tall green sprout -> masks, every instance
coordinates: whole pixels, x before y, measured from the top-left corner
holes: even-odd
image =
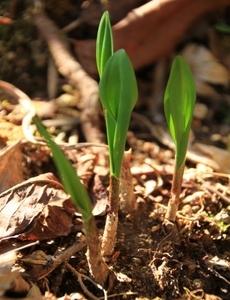
[[[96,53],[98,71],[100,76],[99,91],[100,98],[103,106],[105,117],[107,137],[109,149],[110,169],[110,191],[109,195],[110,207],[110,211],[107,216],[104,234],[102,244],[102,249],[104,256],[112,255],[115,244],[118,220],[119,198],[119,183],[127,133],[130,121],[132,111],[137,101],[137,85],[134,70],[125,50],[121,49],[114,53],[113,52],[113,38],[111,25],[108,12],[105,12],[101,19],[98,31]]]
[[[181,190],[181,186],[183,178],[184,169],[190,131],[196,97],[195,83],[194,82],[193,76],[189,67],[185,61],[181,56],[177,56],[174,60],[165,92],[164,99],[164,109],[166,118],[172,138],[175,144],[175,165],[171,193],[171,197],[166,215],[166,219],[175,223],[176,213],[178,209],[179,201]]]

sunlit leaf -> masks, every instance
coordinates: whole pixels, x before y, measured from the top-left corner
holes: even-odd
[[[175,143],[176,147],[176,165],[179,169],[185,159],[187,148],[192,119],[196,96],[195,85],[194,81],[193,76],[189,67],[185,61],[181,56],[177,56],[174,60],[165,93],[164,98],[164,107],[166,119],[170,130],[171,135]]]
[[[131,63],[124,49],[121,49],[112,55],[108,60],[102,75],[99,87],[100,98],[104,108],[105,108],[106,112],[110,117],[107,123],[107,130],[109,146],[111,153],[111,160],[112,172],[116,177],[120,177],[120,172],[123,155],[125,146],[126,136],[128,130],[131,114],[132,111],[136,103],[138,94],[135,74]],[[112,124],[111,128],[108,127]]]

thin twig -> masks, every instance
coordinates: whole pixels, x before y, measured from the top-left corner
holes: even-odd
[[[39,280],[45,277],[49,274],[62,263],[70,259],[71,256],[78,252],[84,247],[86,246],[86,240],[82,235],[81,240],[79,240],[70,247],[65,250],[59,255],[57,257],[53,257],[53,262],[50,267],[45,266],[45,268],[40,271],[38,272],[40,273],[36,274],[38,280]]]
[[[82,276],[83,277],[88,280],[92,283],[98,288],[99,288],[104,291],[104,289],[99,285],[95,282],[89,277],[85,275],[80,273],[68,263],[66,263],[66,267],[78,278],[78,281],[84,293],[92,299],[95,300],[99,300],[99,298],[98,298],[91,293],[86,287],[82,280]],[[105,300],[107,299],[105,298],[104,298]]]
[[[81,95],[81,121],[82,129],[88,142],[95,142],[99,143],[103,141],[104,137],[99,127],[100,121],[100,114],[101,110],[98,91],[98,83],[87,75],[81,66],[71,54],[69,51],[68,45],[65,40],[61,38],[60,31],[52,20],[50,20],[46,14],[41,10],[33,10],[32,17],[34,23],[37,27],[48,46],[59,72],[71,82],[79,91]]]

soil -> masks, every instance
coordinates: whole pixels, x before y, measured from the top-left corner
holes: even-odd
[[[38,286],[42,294],[46,294],[46,299],[53,299],[46,291],[61,299],[135,299],[203,299],[207,300],[230,299],[230,199],[229,176],[220,170],[214,173],[199,157],[197,161],[187,159],[178,216],[176,223],[177,235],[169,234],[163,224],[171,189],[174,161],[174,151],[152,132],[160,126],[167,130],[163,115],[162,102],[153,111],[149,100],[153,94],[153,78],[157,62],[152,64],[136,72],[140,93],[139,100],[131,120],[127,141],[127,149],[132,147],[131,173],[132,171],[136,208],[131,212],[119,212],[119,225],[115,252],[108,263],[117,278],[114,282],[106,283],[107,297],[101,288],[92,283],[85,254],[86,246],[68,258],[68,262],[61,263],[45,276],[38,280],[38,268],[47,269],[53,263],[52,258],[69,247],[84,234],[80,217],[72,216],[72,226],[67,235],[41,240],[39,244],[19,252],[17,262],[25,271],[24,278]],[[48,52],[46,44],[31,21],[28,11],[28,1],[2,1],[0,5],[0,15],[15,19],[11,25],[0,24],[1,79],[13,84],[25,92],[37,103],[48,100],[47,84]],[[219,98],[198,97],[198,103],[203,103],[209,111],[203,119],[194,118],[193,129],[197,141],[226,150],[229,149],[230,126],[229,122],[230,100],[230,90],[219,85],[214,88]],[[92,199],[97,205],[102,194],[94,194],[97,187],[96,175],[98,175],[103,188],[101,193],[108,194],[108,152],[84,147],[80,149],[66,149],[65,153],[77,170],[88,189]],[[23,176],[24,180],[50,171],[59,177],[47,147],[23,142],[21,147],[23,155]],[[47,14],[62,28],[69,24],[82,10],[83,1],[69,1],[57,6],[55,11],[53,1],[47,1]],[[85,1],[83,5],[94,4],[95,18],[86,19],[77,30],[69,34],[68,39],[95,38],[97,25],[102,8],[98,1]],[[12,115],[16,105],[13,98],[3,93],[0,100],[5,100],[14,105],[1,107],[1,118],[10,122],[14,126],[21,126],[22,118]],[[71,87],[65,78],[58,76],[57,98],[62,94],[77,97],[77,91]],[[46,264],[40,265],[34,262],[25,264],[22,259],[41,249],[45,254]],[[87,141],[80,124],[68,126],[64,138],[66,143],[73,130],[77,131],[78,143]],[[22,240],[10,239],[0,243],[1,254],[13,245],[21,246]],[[28,294],[8,291],[3,299],[30,298]],[[64,111],[65,116],[81,113],[78,108],[78,100]],[[103,232],[105,215],[98,213],[96,219],[99,230]],[[229,15],[229,8],[212,14],[212,19]],[[1,140],[5,143],[18,138],[11,135],[3,137],[3,129],[0,129]],[[55,136],[64,131],[63,127],[50,126],[50,130]],[[43,117],[44,120],[57,118],[63,115],[60,111]],[[180,49],[190,42],[190,32],[177,47]],[[123,17],[131,7],[127,5],[123,9],[116,21]],[[105,136],[102,113],[100,129]],[[82,275],[79,279],[68,264]],[[166,58],[168,63],[166,77],[170,66],[170,59]],[[74,52],[74,45],[70,43],[70,51]],[[60,87],[68,88],[68,92],[63,92]],[[133,7],[143,4],[137,1]],[[202,45],[206,45],[207,41],[202,39]],[[82,278],[84,288],[80,283]],[[94,296],[89,296],[88,291]]]

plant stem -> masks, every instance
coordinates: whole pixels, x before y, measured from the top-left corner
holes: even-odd
[[[118,222],[119,199],[120,185],[120,180],[112,174],[110,177],[110,183],[109,198],[110,208],[107,214],[105,227],[102,242],[102,253],[103,257],[107,257],[112,255],[113,254],[116,241]]]
[[[180,167],[181,168],[177,168],[177,166],[175,166],[174,171],[172,184],[171,191],[171,197],[168,203],[168,206],[167,211],[165,216],[166,217],[164,218],[173,223],[175,223],[176,217],[176,213],[177,213],[180,200],[181,188],[183,177],[184,172],[185,160],[184,161]]]
[[[92,217],[88,220],[83,220],[84,224],[85,233],[87,241],[88,247],[86,255],[90,271],[96,282],[102,286],[103,286],[106,281],[108,277],[110,272],[111,272],[107,265],[103,259],[101,253],[101,242],[99,238],[98,229],[97,229],[94,217]]]

